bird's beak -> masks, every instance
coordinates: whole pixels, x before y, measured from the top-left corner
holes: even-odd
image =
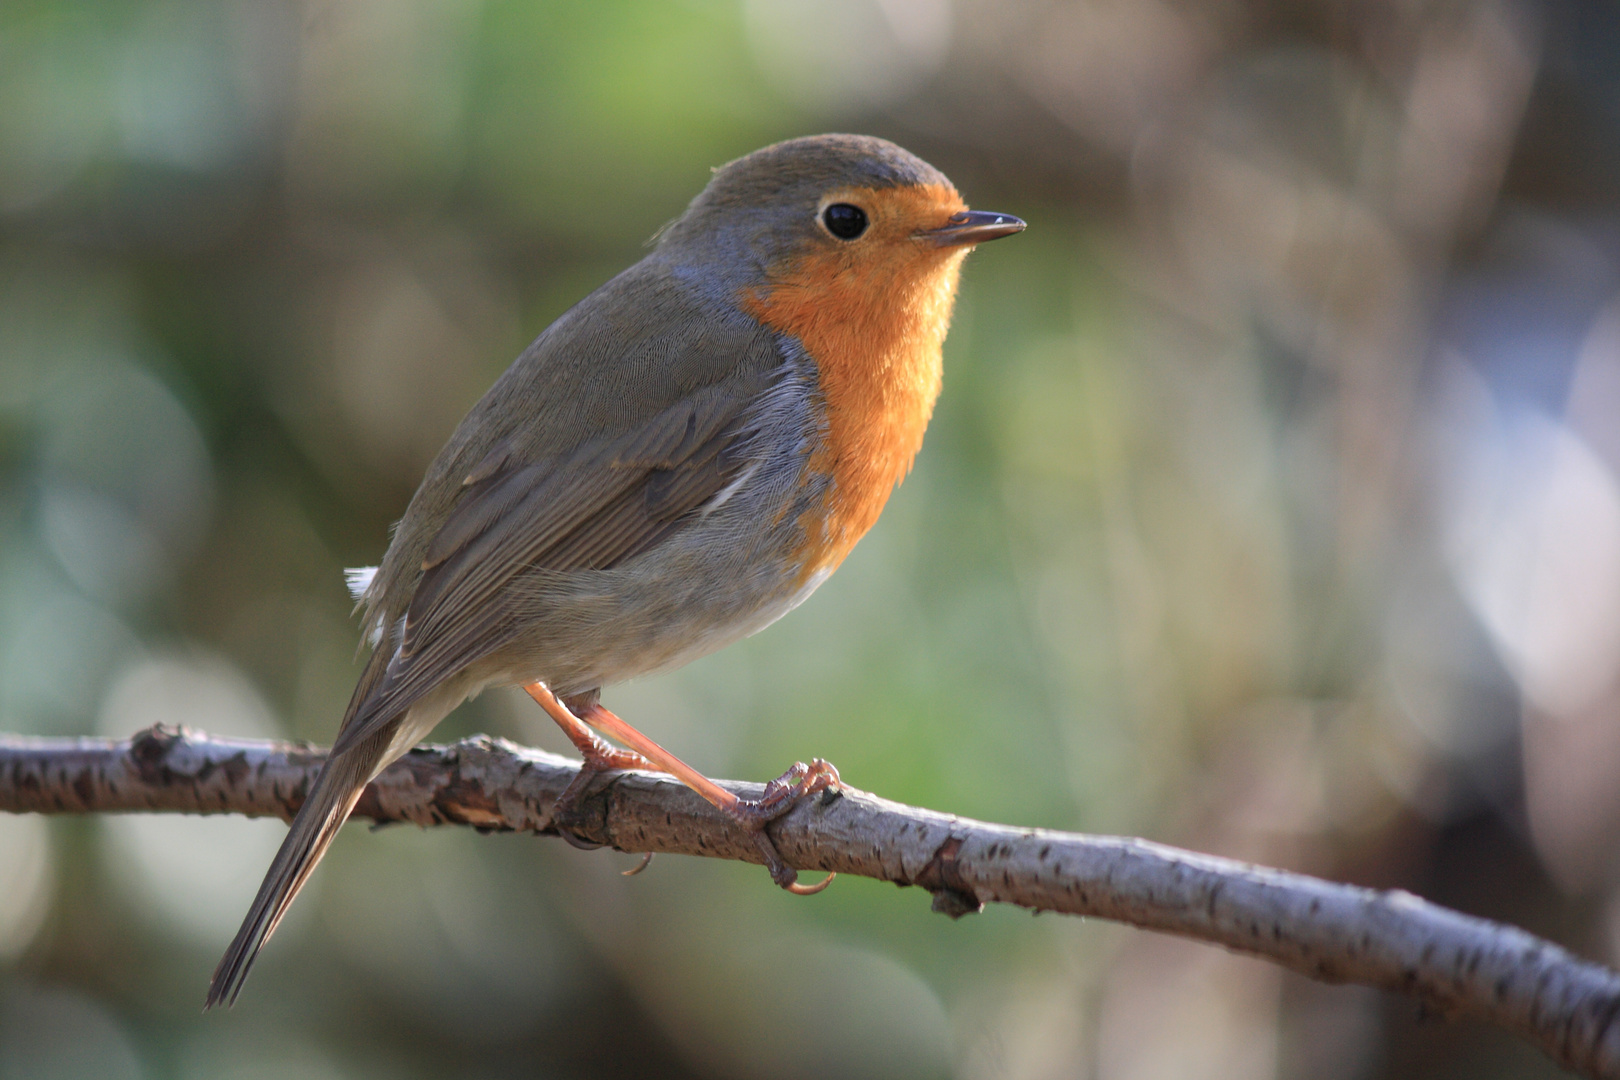
[[[945,226],[916,233],[917,238],[939,247],[947,247],[976,244],[1011,235],[1026,230],[1026,222],[1011,215],[980,211],[963,211],[951,216]]]

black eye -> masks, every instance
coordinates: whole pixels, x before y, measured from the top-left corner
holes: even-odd
[[[822,214],[822,221],[830,233],[843,240],[853,240],[862,234],[868,227],[868,219],[866,213],[858,207],[850,204],[838,203],[826,207]]]

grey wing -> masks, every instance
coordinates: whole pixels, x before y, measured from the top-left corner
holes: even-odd
[[[718,384],[699,389],[659,413],[635,431],[582,443],[564,458],[527,463],[515,459],[509,445],[498,445],[463,481],[464,492],[428,546],[393,657],[333,746],[335,755],[380,730],[418,698],[471,663],[500,647],[515,632],[502,587],[525,569],[608,569],[654,546],[732,481],[746,464],[751,406],[769,388],[770,380],[745,370]]]

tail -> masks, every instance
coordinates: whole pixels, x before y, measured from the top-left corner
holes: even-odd
[[[243,924],[214,972],[204,1010],[220,1005],[233,1005],[260,949],[265,944],[341,828],[380,761],[386,741],[373,738],[328,759],[274,859]]]

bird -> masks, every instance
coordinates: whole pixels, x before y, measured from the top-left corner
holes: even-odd
[[[753,801],[728,793],[603,707],[601,687],[674,668],[763,629],[808,598],[872,526],[918,452],[941,385],[942,353],[964,256],[974,245],[1024,230],[1015,216],[970,210],[945,174],[894,143],[871,136],[830,134],[779,141],[719,167],[682,214],[657,234],[648,255],[585,297],[544,330],[473,407],[429,466],[378,567],[348,572],[370,651],[333,745],[210,983],[205,1008],[234,1004],[254,961],[370,781],[427,735],[457,704],[491,686],[522,686],[580,749],[584,765],[552,812],[559,821],[600,773],[636,767],[672,773],[753,833],[774,882],[795,892],[812,892],[782,860],[763,827],[805,796],[838,787],[838,771],[822,759],[796,764]]]

